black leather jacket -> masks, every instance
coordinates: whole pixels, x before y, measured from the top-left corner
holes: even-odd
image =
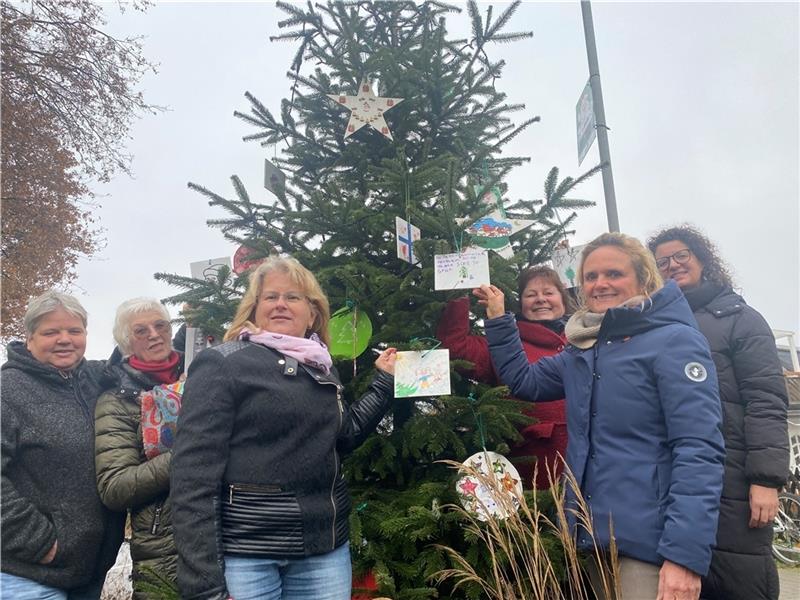
[[[172,461],[171,481],[174,534],[179,557],[178,584],[184,600],[225,598],[224,553],[277,558],[300,557],[328,553],[348,541],[349,498],[341,470],[340,454],[358,446],[380,421],[393,396],[393,377],[379,370],[367,393],[349,407],[343,401],[343,388],[335,372],[326,375],[262,345],[243,341],[226,343],[200,353],[189,369]]]

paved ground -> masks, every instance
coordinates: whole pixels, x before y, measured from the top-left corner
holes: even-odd
[[[780,600],[800,600],[800,567],[790,568],[778,568],[781,588]]]
[[[109,573],[103,593],[102,600],[129,600],[131,592],[131,586],[128,578],[131,566],[127,542],[120,550],[117,563]],[[784,568],[778,567],[781,589],[780,600],[800,600],[800,567],[790,568]]]

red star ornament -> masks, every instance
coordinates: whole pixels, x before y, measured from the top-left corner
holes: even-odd
[[[369,81],[365,80],[361,83],[357,96],[350,96],[329,94],[328,97],[339,104],[348,108],[351,112],[344,137],[347,138],[363,127],[368,125],[392,141],[392,135],[384,118],[383,114],[404,100],[401,98],[387,98],[375,96]]]

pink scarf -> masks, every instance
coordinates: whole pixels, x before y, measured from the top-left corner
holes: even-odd
[[[329,374],[332,364],[332,359],[325,345],[316,333],[312,334],[309,338],[303,338],[260,330],[253,332],[244,327],[239,334],[239,340],[248,340],[272,348],[285,355],[296,359],[314,368],[322,370],[325,374]]]

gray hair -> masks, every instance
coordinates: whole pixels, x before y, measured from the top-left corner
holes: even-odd
[[[88,321],[88,316],[86,311],[79,301],[73,296],[53,290],[48,290],[29,302],[27,309],[23,318],[23,322],[27,337],[29,338],[34,334],[43,318],[50,313],[55,311],[61,309],[74,317],[79,318],[82,322],[85,329]]]
[[[124,301],[117,309],[113,330],[113,337],[123,355],[127,357],[133,353],[131,338],[130,322],[135,316],[146,312],[155,311],[161,314],[164,320],[170,322],[171,318],[167,310],[161,302],[157,298],[143,297],[138,297]]]

